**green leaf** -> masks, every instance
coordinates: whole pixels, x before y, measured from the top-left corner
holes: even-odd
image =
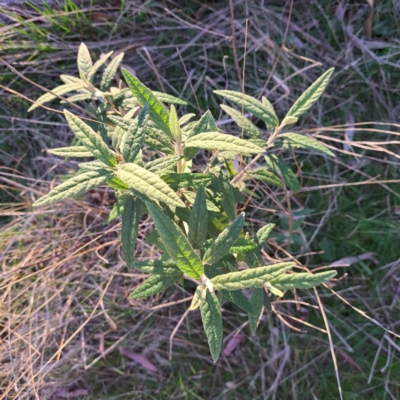
[[[120,64],[121,63],[124,56],[124,53],[120,53],[115,57],[113,59],[110,63],[106,68],[102,76],[102,79],[100,85],[100,90],[103,91],[107,91],[111,85],[112,82]]]
[[[84,146],[69,146],[71,147],[67,147],[50,149],[47,151],[51,154],[64,157],[93,157],[93,156],[92,152],[88,151],[86,147]]]
[[[200,307],[203,302],[205,301],[207,288],[206,287],[206,286],[201,284],[197,286],[195,293],[190,306],[188,310],[193,311]]]
[[[81,78],[86,78],[88,75],[93,65],[91,57],[89,51],[87,47],[84,43],[81,43],[80,47],[79,47],[77,60],[78,68]]]
[[[251,240],[244,238],[240,238],[236,240],[236,241],[229,250],[229,253],[233,254],[236,253],[246,253],[251,251],[257,248],[257,243]]]
[[[248,175],[252,178],[264,182],[269,185],[278,187],[283,188],[283,186],[281,178],[274,173],[270,171],[268,171],[264,168],[259,168],[261,169],[256,169],[248,172]]]
[[[111,180],[107,182],[108,185],[116,190],[119,190],[124,191],[129,189],[127,185],[118,178],[114,176]]]
[[[248,119],[242,115],[242,113],[228,106],[221,104],[220,106],[235,122],[243,131],[244,133],[250,137],[255,138],[261,138],[261,134],[258,128]]]
[[[151,203],[145,203],[153,220],[160,237],[170,256],[176,263],[178,267],[182,272],[195,279],[199,279],[203,275],[204,269],[201,260],[195,251],[194,251],[189,242],[175,222],[165,215],[162,209]]]
[[[216,150],[229,151],[247,155],[262,153],[266,150],[248,141],[238,138],[234,136],[217,132],[209,132],[207,133],[202,133],[195,136],[191,137],[185,141],[185,148],[201,148],[209,150]]]
[[[94,99],[94,97],[92,93],[84,93],[75,95],[69,97],[64,100],[60,101],[61,104],[74,103],[80,101],[85,101]]]
[[[86,192],[107,182],[112,177],[112,173],[104,169],[103,170],[91,171],[86,172],[77,175],[54,188],[46,195],[37,200],[32,206],[43,206],[79,195]]]
[[[99,134],[94,131],[90,126],[85,123],[79,118],[67,110],[64,110],[65,117],[69,125],[76,136],[87,149],[96,157],[107,165],[112,167],[116,165],[116,160],[114,154],[108,147]]]
[[[301,95],[296,101],[287,113],[286,117],[298,117],[304,113],[317,101],[324,91],[328,83],[330,78],[334,71],[334,68],[331,68],[322,75]]]
[[[167,154],[175,154],[174,146],[171,140],[170,136],[168,136],[160,129],[150,120],[147,124],[145,130],[145,136],[144,140],[147,145],[152,148],[160,151]]]
[[[147,122],[149,109],[147,102],[139,114],[137,121],[134,125],[134,129],[128,129],[123,141],[123,158],[125,162],[129,163],[134,162],[138,154],[141,149],[144,138],[145,127]]]
[[[201,249],[205,241],[207,236],[208,224],[208,212],[206,202],[206,196],[204,186],[200,185],[197,191],[196,197],[190,214],[189,221],[189,230],[188,239],[192,246],[196,249]]]
[[[213,174],[189,173],[170,173],[168,174],[162,175],[162,179],[172,188],[174,189],[192,187],[197,187],[201,184],[205,185],[212,181],[213,177]]]
[[[177,163],[180,159],[180,157],[178,156],[167,156],[148,162],[145,166],[145,168],[154,173],[165,170],[172,170],[176,167]]]
[[[248,313],[249,315],[253,315],[255,312],[250,302],[244,294],[239,290],[231,291],[225,290],[221,290],[220,293],[226,298]]]
[[[201,315],[205,332],[207,337],[210,350],[214,363],[217,361],[221,350],[222,338],[223,334],[222,321],[222,317],[219,303],[216,295],[208,290],[206,290],[204,300],[199,293],[199,298],[201,298],[200,307]]]
[[[263,260],[262,260],[260,255],[259,252],[253,251],[252,251],[245,253],[244,258],[244,259],[249,268],[256,268],[262,265],[263,264]]]
[[[144,106],[145,103],[149,103],[150,111],[150,117],[153,121],[159,128],[170,136],[171,136],[169,125],[169,114],[162,104],[153,93],[134,76],[125,69],[123,67],[122,72],[127,83],[129,87],[141,106]]]
[[[241,231],[243,227],[245,220],[244,213],[242,213],[226,228],[222,231],[208,249],[204,255],[203,260],[204,263],[213,264],[220,260],[223,256],[229,252],[229,250],[239,237]]]
[[[260,317],[263,305],[264,299],[264,294],[265,290],[261,287],[259,288],[255,287],[257,288],[253,288],[250,300],[250,303],[254,311],[254,312],[251,316],[249,313],[249,322],[250,328],[252,335],[255,335],[257,327],[257,324]]]
[[[159,177],[155,174],[143,168],[136,164],[128,163],[123,165],[116,171],[116,176],[131,189],[146,196],[153,201],[160,201],[172,206],[181,207],[186,207],[183,203],[172,189]]]
[[[267,110],[273,115],[274,115],[276,122],[277,120],[277,125],[273,125],[273,127],[277,126],[279,123],[279,121],[276,115],[274,108],[272,104],[267,98],[263,96],[262,99],[262,103]]]
[[[182,278],[183,274],[180,272],[175,275],[154,275],[149,278],[131,293],[129,297],[131,299],[135,299],[147,297],[152,296],[161,292],[171,286]]]
[[[264,244],[269,236],[272,230],[275,226],[275,224],[271,223],[260,228],[257,232],[254,239],[258,246],[258,248],[261,248]]]
[[[175,275],[181,272],[174,261],[170,260],[150,260],[146,261],[138,261],[130,263],[128,267],[133,267],[139,269],[144,272],[159,275]]]
[[[174,105],[171,105],[170,109],[169,120],[170,132],[171,130],[172,137],[176,139],[180,137],[180,130],[177,113],[175,108]]]
[[[236,218],[236,204],[233,189],[227,176],[220,169],[219,179],[222,184],[222,199],[221,204],[223,209],[226,213],[229,219],[232,221]]]
[[[271,110],[259,101],[248,95],[242,94],[243,93],[227,90],[217,90],[213,92],[218,94],[237,104],[253,114],[256,117],[264,121],[267,125],[274,126],[274,127],[278,126],[279,122],[274,112],[271,112]]]
[[[206,200],[206,204],[208,211],[220,213],[220,209],[211,201],[207,199]],[[196,194],[192,192],[183,192],[183,196],[192,204],[194,204],[196,196]]]
[[[281,125],[283,129],[284,126],[291,125],[297,123],[298,119],[297,117],[288,116],[284,118]]]
[[[335,154],[322,143],[309,137],[302,135],[294,133],[286,133],[279,135],[280,138],[284,138],[283,148],[287,148],[298,149],[304,148],[320,152],[330,156],[335,157]]]
[[[111,210],[107,219],[105,222],[106,225],[119,216],[123,214],[125,201],[129,195],[130,197],[132,193],[126,192],[123,193],[117,196],[117,198],[113,206],[112,210]]]
[[[326,281],[334,277],[338,273],[335,271],[326,271],[319,273],[315,274],[309,273],[303,273],[285,274],[270,280],[270,284],[280,290],[290,290],[295,288],[302,289],[309,289],[313,287],[317,286]]]
[[[83,171],[90,171],[102,169],[105,169],[112,173],[114,172],[113,168],[111,168],[105,165],[103,162],[97,160],[95,161],[94,161],[83,163],[78,164],[78,167]]]
[[[187,114],[183,116],[179,119],[179,125],[182,126],[186,124],[194,117],[195,117],[195,115],[194,113],[190,113],[188,114]],[[186,129],[185,127],[184,129]]]
[[[124,205],[124,209],[122,217],[121,238],[122,248],[125,260],[127,264],[131,263],[134,257],[135,247],[138,234],[139,220],[140,222],[142,201],[138,198],[134,199],[133,196],[128,196],[125,201]]]
[[[86,83],[81,79],[74,76],[63,74],[62,75],[61,73],[60,78],[63,82],[67,84],[72,83],[81,83],[82,85],[86,85]]]
[[[296,193],[300,188],[300,184],[296,176],[286,163],[275,155],[271,154],[266,156],[265,155],[265,159],[268,164],[273,170],[276,173],[281,175],[286,185],[292,190]]]
[[[200,120],[195,123],[190,131],[187,135],[187,138],[189,138],[205,132],[209,130],[209,121],[210,115],[212,119],[212,116],[210,112],[211,111],[206,111],[200,119]]]
[[[58,97],[57,96],[61,96],[72,91],[76,91],[85,87],[86,87],[86,84],[82,81],[80,81],[76,83],[71,83],[59,86],[53,89],[52,88],[52,93],[48,92],[38,98],[31,106],[28,110],[28,112],[29,112],[41,105],[50,101]]]
[[[215,290],[219,290],[223,289],[230,290],[236,290],[253,287],[263,287],[264,283],[268,282],[282,274],[287,270],[292,268],[296,263],[288,262],[286,263],[281,263],[273,265],[249,269],[241,271],[224,274],[211,279],[211,283],[213,284]]]
[[[154,91],[152,91],[153,95],[161,102],[169,104],[182,105],[187,105],[187,102],[181,99],[171,95],[165,93]]]
[[[91,82],[93,82],[95,75],[97,72],[101,67],[108,59],[113,53],[113,51],[110,52],[106,54],[101,58],[97,61],[95,63],[92,67],[87,75],[87,79]]]

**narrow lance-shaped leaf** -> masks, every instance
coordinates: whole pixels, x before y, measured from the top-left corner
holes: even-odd
[[[263,96],[262,99],[262,103],[265,108],[274,116],[276,121],[277,121],[277,125],[273,125],[276,126],[279,124],[279,121],[276,115],[274,108],[272,104],[267,98]]]
[[[222,183],[222,199],[221,204],[229,219],[232,221],[236,218],[236,204],[233,189],[227,176],[220,169],[219,179]]]
[[[281,175],[286,185],[292,190],[296,193],[300,188],[300,184],[295,174],[284,161],[273,154],[265,156],[265,159],[274,172]]]
[[[92,157],[94,156],[92,152],[88,151],[86,147],[84,146],[69,146],[71,147],[67,147],[50,149],[47,151],[51,154],[64,157]]]
[[[148,162],[145,166],[145,168],[152,172],[156,172],[164,170],[173,170],[176,166],[176,165],[180,158],[179,156],[167,156]]]
[[[265,168],[260,168],[248,172],[248,174],[249,178],[245,177],[245,180],[248,179],[252,178],[264,182],[269,185],[278,187],[282,188],[284,187],[281,178],[275,172],[269,171]]]
[[[62,104],[79,102],[80,101],[84,101],[91,100],[94,98],[92,93],[84,93],[75,95],[67,97],[66,100],[62,100],[60,103]]]
[[[331,68],[322,75],[301,95],[296,101],[287,113],[286,117],[298,117],[307,111],[319,98],[322,94],[326,87],[334,71],[334,68]]]
[[[201,184],[205,185],[213,180],[213,174],[190,173],[167,173],[169,174],[162,175],[162,179],[171,187],[174,189],[192,187],[197,187]]]
[[[112,210],[111,210],[107,219],[104,224],[108,224],[109,223],[116,218],[123,214],[125,201],[129,195],[130,197],[132,193],[126,192],[123,193],[117,196],[117,198],[113,206]]]
[[[211,279],[211,283],[213,284],[215,290],[219,290],[223,289],[230,290],[237,290],[252,287],[263,287],[264,283],[273,279],[281,275],[287,270],[292,268],[295,264],[290,262],[288,263],[281,263],[269,266],[254,268],[241,271],[224,274]]]
[[[107,91],[111,85],[112,82],[120,64],[121,63],[124,56],[124,53],[120,53],[112,60],[105,70],[102,76],[102,78],[100,86],[101,91]]]
[[[145,102],[149,103],[150,109],[150,117],[158,127],[166,133],[171,136],[169,125],[169,114],[162,104],[152,92],[152,91],[143,84],[134,76],[125,69],[123,67],[122,72],[127,83],[129,87],[141,106],[144,106]]]
[[[270,281],[271,285],[275,287],[280,290],[290,290],[295,288],[302,289],[309,289],[313,287],[317,286],[326,281],[334,277],[338,273],[335,271],[326,271],[319,273],[315,274],[309,273],[305,273],[285,274],[271,280]]]
[[[79,118],[67,110],[63,110],[67,121],[72,130],[84,146],[96,157],[103,162],[109,166],[113,166],[116,165],[116,160],[114,155],[107,145],[102,139],[100,135],[93,130],[90,126],[85,123]]]
[[[257,244],[260,249],[264,244],[270,234],[272,230],[275,226],[275,224],[271,223],[264,226],[258,230],[255,237],[255,241]]]
[[[139,269],[144,272],[159,275],[175,275],[179,273],[182,274],[182,273],[179,269],[174,261],[170,260],[149,260],[147,261],[138,261],[130,263],[128,267],[133,267]]]
[[[303,135],[298,134],[294,133],[286,133],[279,135],[280,138],[284,138],[283,148],[287,148],[298,149],[304,148],[320,152],[330,156],[335,157],[335,154],[322,143],[316,140]]]
[[[142,202],[139,198],[134,199],[132,195],[126,198],[124,205],[124,209],[122,217],[121,237],[122,249],[124,256],[125,260],[128,264],[133,261],[134,255],[136,242],[138,234],[138,230],[141,213]]]
[[[249,252],[257,248],[257,243],[251,240],[244,238],[239,238],[232,246],[229,251],[231,253],[244,253]]]
[[[93,82],[95,74],[108,59],[113,53],[113,51],[111,51],[103,56],[103,57],[96,61],[92,67],[87,75],[87,79],[91,82]]]
[[[197,286],[195,293],[192,300],[191,304],[189,308],[190,311],[193,311],[200,307],[200,306],[204,300],[205,302],[206,295],[206,291],[208,290],[205,285],[202,284]]]
[[[132,129],[128,129],[123,141],[123,158],[125,162],[129,163],[134,162],[138,154],[141,149],[144,138],[145,128],[146,123],[147,123],[149,108],[147,103],[140,112],[137,120],[137,124],[132,124],[134,128]]]
[[[157,206],[151,203],[145,203],[153,220],[159,235],[170,256],[176,263],[179,269],[184,273],[193,278],[198,279],[203,275],[204,269],[201,261],[199,257],[193,249],[189,242],[175,222],[165,215],[165,213]]]
[[[173,143],[169,135],[168,135],[162,130],[157,127],[153,121],[149,120],[146,125],[145,132],[145,136],[144,140],[147,145],[152,148],[160,151],[167,154],[174,154],[175,150],[174,149]]]
[[[256,154],[264,152],[264,149],[250,142],[236,137],[228,134],[222,134],[218,132],[210,132],[206,133],[202,133],[195,136],[191,137],[185,141],[185,148],[201,148],[209,150],[217,150],[234,152],[246,155]]]
[[[152,91],[152,92],[157,99],[161,102],[169,104],[183,105],[187,105],[187,102],[181,99],[166,93],[156,91]]]
[[[220,106],[235,122],[243,131],[243,133],[253,138],[261,138],[261,134],[258,128],[248,119],[240,112],[228,106],[221,104]]]
[[[209,129],[209,118],[211,113],[207,110],[202,116],[199,121],[196,122],[193,127],[188,134],[188,138],[195,136],[201,133],[207,132]]]
[[[195,117],[195,115],[194,113],[190,113],[188,114],[187,114],[183,116],[179,119],[179,125],[182,126],[186,124],[194,117]]]
[[[91,57],[89,51],[87,47],[84,43],[81,43],[81,44],[78,51],[77,63],[79,72],[80,72],[81,78],[86,78],[88,75],[93,65]]]
[[[176,109],[173,104],[170,108],[169,122],[170,130],[173,137],[173,138],[178,139],[176,138],[180,137],[180,130],[178,118],[177,114]]]
[[[221,294],[226,298],[241,308],[250,315],[253,315],[255,312],[250,302],[247,298],[240,290],[232,291],[224,290],[220,290]]]
[[[254,116],[262,120],[269,126],[278,126],[279,122],[275,114],[273,113],[263,104],[249,95],[241,94],[243,93],[227,90],[217,90],[213,92],[218,94],[239,105],[244,107],[247,111],[251,112]]]
[[[207,250],[203,257],[203,263],[213,264],[220,260],[224,255],[228,253],[231,247],[239,237],[241,231],[245,222],[244,213],[242,213],[226,228],[222,231],[211,245]]]
[[[130,188],[154,201],[160,201],[172,206],[181,207],[186,207],[176,194],[160,177],[136,164],[128,163],[123,165],[116,171],[116,176]]]
[[[222,323],[222,317],[219,303],[216,295],[207,290],[205,292],[205,299],[200,302],[200,307],[201,315],[211,354],[214,362],[217,361],[221,350],[222,338],[223,334]]]
[[[46,195],[37,200],[32,206],[42,206],[46,205],[79,195],[88,191],[105,183],[114,175],[108,171],[104,169],[102,170],[84,172],[64,182],[53,189]]]
[[[206,202],[206,196],[204,186],[200,185],[197,191],[196,197],[190,214],[189,223],[189,231],[188,238],[190,242],[195,249],[201,249],[206,239],[208,226],[208,212]]]
[[[249,322],[250,328],[252,335],[255,335],[257,327],[258,320],[259,320],[263,305],[264,301],[264,293],[265,291],[263,287],[258,287],[260,288],[255,287],[252,291],[250,302],[252,306],[254,311],[254,315],[249,315]]]
[[[182,278],[183,274],[180,272],[174,275],[154,275],[149,278],[131,293],[129,297],[131,299],[135,299],[148,297],[159,293],[171,286]]]

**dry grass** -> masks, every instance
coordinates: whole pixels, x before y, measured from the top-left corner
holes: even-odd
[[[248,183],[247,212],[253,227],[272,221],[277,222],[276,234],[269,242],[265,258],[287,259],[289,251],[311,270],[335,262],[338,269],[346,272],[334,288],[343,300],[327,289],[319,291],[329,325],[345,398],[400,399],[399,341],[350,307],[356,307],[391,331],[399,332],[399,189],[398,77],[398,17],[388,4],[376,6],[372,29],[374,41],[364,40],[364,21],[368,21],[369,10],[366,3],[326,2],[315,4],[296,2],[290,19],[290,4],[255,5],[251,2],[233,2],[234,20],[229,2],[189,5],[180,2],[154,3],[151,7],[132,2],[124,4],[61,13],[54,23],[48,14],[30,9],[6,10],[15,24],[1,28],[2,57],[29,78],[48,88],[57,85],[60,72],[77,73],[71,53],[75,54],[82,36],[94,52],[114,50],[126,52],[125,66],[135,70],[141,80],[153,87],[188,99],[191,113],[210,108],[228,132],[235,128],[221,115],[213,89],[240,89],[241,70],[246,56],[245,93],[271,98],[281,117],[302,90],[330,65],[338,69],[325,98],[301,122],[301,132],[312,134],[330,144],[339,156],[332,161],[296,152],[294,165],[303,184],[299,195]],[[258,337],[251,337],[238,310],[229,306],[224,309],[225,340],[240,332],[244,340],[231,357],[222,357],[216,366],[211,364],[198,313],[188,314],[174,338],[172,362],[168,360],[170,335],[184,312],[193,290],[189,284],[183,289],[173,288],[157,298],[131,303],[127,296],[144,277],[127,270],[121,256],[118,238],[119,224],[102,225],[113,201],[107,191],[94,191],[83,200],[70,201],[42,210],[32,210],[31,202],[55,184],[54,180],[76,168],[76,163],[47,156],[42,150],[67,144],[72,138],[61,116],[41,109],[26,115],[27,102],[4,90],[0,102],[1,200],[0,263],[1,334],[0,353],[0,399],[104,398],[109,399],[143,398],[278,399],[339,398],[327,334],[315,292],[288,293],[284,300],[273,303],[275,314],[265,314]],[[36,98],[40,93],[10,72],[4,73],[0,84],[27,97]],[[143,240],[151,230],[151,222],[144,219],[136,255],[142,258],[158,256]],[[158,369],[153,373],[128,357],[127,353],[144,354]],[[288,221],[292,221],[292,244],[287,240]],[[235,53],[230,37],[235,32]]]

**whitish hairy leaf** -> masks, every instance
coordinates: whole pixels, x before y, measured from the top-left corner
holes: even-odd
[[[164,93],[156,91],[152,91],[152,92],[157,99],[161,102],[169,104],[183,105],[187,105],[187,102],[181,99],[171,95]]]
[[[109,166],[113,166],[116,165],[116,161],[115,157],[113,153],[108,147],[99,134],[94,131],[90,126],[85,123],[79,118],[73,114],[66,110],[64,110],[65,117],[69,125],[76,136],[87,149],[92,152],[93,155],[103,162]]]
[[[179,156],[167,156],[148,162],[145,166],[145,168],[152,172],[156,172],[164,170],[173,170],[176,166],[180,158]]]
[[[111,85],[112,82],[120,64],[121,63],[124,56],[124,53],[120,53],[112,60],[105,70],[102,76],[102,78],[100,86],[101,91],[107,91]]]
[[[270,234],[272,230],[275,226],[275,224],[271,223],[269,224],[268,224],[259,229],[256,234],[254,239],[260,249],[262,247]]]
[[[274,108],[272,104],[267,98],[263,96],[262,99],[262,103],[271,114],[274,115],[276,122],[277,120],[277,125],[273,125],[276,126],[279,124],[279,121],[276,115]]]
[[[214,118],[211,113],[210,111],[206,111],[205,115],[206,114],[208,118],[208,122],[209,128],[211,131],[219,131],[219,130],[215,122]]]
[[[203,263],[213,264],[220,260],[223,256],[229,252],[229,250],[239,237],[241,231],[243,227],[245,220],[244,213],[242,213],[226,228],[222,231],[211,245],[206,252],[203,257]]]
[[[206,202],[206,196],[205,191],[203,185],[200,185],[197,191],[196,197],[190,214],[189,221],[189,232],[188,237],[189,241],[195,249],[201,249],[206,239],[208,226],[208,212]]]
[[[295,174],[284,161],[273,154],[265,156],[265,159],[268,164],[273,170],[276,173],[281,175],[287,187],[296,192],[300,189],[300,184]]]
[[[298,117],[308,110],[313,104],[317,101],[324,91],[334,71],[334,68],[331,68],[322,75],[301,95],[296,101],[287,113],[286,117]]]
[[[283,188],[283,186],[281,178],[274,173],[270,171],[268,171],[264,168],[260,168],[260,169],[249,171],[249,176],[254,179],[259,180],[268,184],[269,185],[278,187]]]
[[[210,211],[220,213],[220,209],[211,201],[207,199],[206,200],[206,204],[208,211]],[[184,197],[192,204],[194,204],[196,196],[196,194],[192,192],[183,192]]]
[[[233,189],[227,176],[220,169],[219,179],[222,184],[222,199],[221,204],[223,209],[226,213],[229,219],[232,221],[236,218],[236,204]]]
[[[239,290],[235,291],[221,290],[220,293],[226,298],[248,313],[249,315],[253,315],[255,312],[250,302],[244,294]]]
[[[122,216],[121,239],[122,249],[124,256],[125,260],[128,264],[134,259],[135,246],[138,234],[138,229],[141,213],[142,202],[139,198],[134,199],[133,196],[128,196],[125,201],[124,206],[124,210]]]
[[[87,47],[84,43],[81,43],[80,48],[79,46],[77,61],[78,69],[82,78],[87,77],[93,65],[91,57],[89,51]]]
[[[38,98],[35,103],[33,103],[31,107],[28,109],[28,113],[29,112],[41,105],[50,101],[58,97],[57,96],[57,95],[61,96],[67,93],[81,89],[87,86],[86,85],[83,81],[81,81],[77,83],[70,83],[56,87],[56,88],[52,89],[52,93],[48,92]]]
[[[91,82],[93,82],[95,74],[108,59],[113,53],[113,51],[110,52],[106,54],[101,58],[97,61],[96,61],[90,70],[87,76],[87,79]]]
[[[120,169],[116,171],[116,176],[130,188],[154,201],[160,201],[172,206],[181,207],[185,207],[183,203],[172,189],[159,177],[155,174],[133,163],[122,164]]]
[[[174,261],[168,260],[150,260],[146,261],[139,261],[130,263],[128,267],[133,267],[139,269],[144,272],[159,275],[175,275],[181,272]]]
[[[206,133],[202,133],[195,136],[191,137],[185,141],[185,148],[201,148],[209,150],[216,150],[229,151],[247,155],[262,153],[264,152],[264,149],[248,141],[238,138],[234,136],[217,132],[210,132]]]
[[[149,109],[147,102],[141,111],[137,119],[137,123],[133,124],[133,128],[128,129],[124,138],[123,143],[123,158],[126,163],[134,162],[138,154],[141,149],[144,138],[145,128],[147,122]]]
[[[86,147],[84,146],[70,146],[72,147],[67,147],[51,149],[48,150],[49,153],[55,155],[65,157],[93,157],[93,156],[92,152],[88,151]]]
[[[188,310],[193,311],[200,307],[203,301],[204,302],[206,298],[206,294],[207,290],[206,286],[201,284],[197,286],[195,293],[190,306]]]
[[[259,287],[261,288],[253,288],[250,300],[251,305],[254,311],[254,312],[251,316],[249,313],[249,322],[250,328],[252,335],[255,335],[257,327],[258,320],[259,320],[263,305],[264,299],[264,288]]]
[[[162,175],[162,179],[172,188],[174,189],[192,187],[197,187],[201,184],[205,185],[212,181],[214,175],[210,174],[190,173],[170,173],[168,174]]]
[[[144,140],[147,145],[152,148],[168,154],[174,154],[175,150],[172,142],[170,137],[168,136],[151,121],[149,120],[146,126],[145,131],[145,136]]]
[[[161,292],[167,288],[173,285],[174,283],[179,281],[183,275],[181,272],[174,275],[153,275],[131,293],[129,297],[131,299],[135,299],[148,297],[157,294]]]
[[[239,92],[232,91],[228,90],[217,90],[213,92],[218,94],[239,105],[244,107],[247,111],[251,112],[254,116],[262,120],[269,126],[278,126],[279,122],[275,114],[263,104],[249,95],[245,95]]]
[[[36,201],[32,206],[42,206],[46,205],[79,195],[88,191],[105,183],[112,178],[112,173],[104,169],[105,170],[89,171],[78,175],[64,182],[50,191],[49,193]]]
[[[296,117],[288,116],[283,119],[285,120],[283,120],[281,125],[282,127],[296,123],[298,120],[298,118]]]
[[[78,167],[83,171],[90,171],[102,169],[105,169],[111,172],[114,172],[113,168],[111,168],[105,165],[103,162],[97,160],[95,161],[94,161],[83,163],[78,164]]]
[[[190,113],[188,114],[187,114],[183,116],[179,119],[179,125],[182,126],[189,122],[194,116],[195,118],[195,114],[194,113]]]
[[[200,307],[201,315],[211,354],[214,362],[217,361],[221,350],[221,346],[223,333],[222,324],[222,317],[218,300],[215,294],[210,292],[209,290],[206,290],[205,295],[205,299],[201,302]]]
[[[92,93],[81,93],[83,94],[79,94],[68,97],[66,100],[63,100],[59,103],[63,104],[70,103],[74,103],[80,101],[84,101],[91,100],[94,98]]]
[[[295,288],[302,289],[309,289],[313,287],[317,286],[326,281],[334,277],[338,273],[335,271],[326,271],[319,273],[315,274],[309,273],[305,273],[285,274],[271,280],[270,279],[270,284],[274,286],[280,290],[290,290]]]
[[[221,107],[235,122],[243,131],[244,133],[250,137],[257,138],[261,138],[261,135],[259,129],[248,119],[242,115],[242,113],[230,107],[225,105],[221,105]]]
[[[304,148],[320,152],[330,156],[335,157],[335,154],[322,143],[306,136],[294,133],[285,133],[278,136],[284,139],[284,143],[283,147],[286,148],[298,149]]]
[[[120,195],[118,195],[116,200],[111,211],[110,212],[108,217],[104,224],[107,224],[119,216],[123,214],[125,201],[129,195],[130,197],[132,193],[126,192],[125,192]]]
[[[219,290],[223,289],[230,290],[236,290],[253,287],[263,287],[264,283],[273,279],[281,275],[287,270],[292,268],[296,263],[281,263],[269,266],[254,268],[241,271],[224,274],[211,279],[213,285],[215,290]]]
[[[169,123],[171,133],[174,138],[178,138],[180,135],[180,131],[177,113],[175,108],[172,104],[170,108]]]
[[[150,117],[157,126],[163,131],[169,135],[171,135],[169,125],[169,114],[162,104],[153,93],[134,76],[125,69],[123,67],[122,72],[127,83],[129,87],[141,106],[144,106],[145,102],[149,103],[150,109]]]
[[[79,78],[78,78],[74,76],[63,74],[62,75],[61,73],[60,78],[65,84],[74,83],[79,83],[83,85],[86,85],[84,81]]]
[[[245,253],[253,250],[257,247],[257,243],[251,240],[243,238],[239,238],[232,246],[229,250],[229,253],[233,254],[240,253]]]
[[[165,215],[164,211],[157,206],[151,203],[145,203],[153,220],[158,233],[169,255],[182,272],[193,278],[198,279],[203,275],[204,268],[200,259],[179,227],[175,223],[175,222]]]

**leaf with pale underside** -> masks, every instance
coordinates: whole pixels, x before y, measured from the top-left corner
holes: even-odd
[[[207,250],[203,257],[203,263],[213,264],[220,260],[223,256],[229,252],[229,250],[239,237],[241,231],[245,222],[244,213],[242,213],[226,228],[222,231],[211,245]]]
[[[139,223],[141,215],[141,210],[142,202],[139,198],[134,199],[132,195],[126,198],[124,205],[124,210],[122,216],[121,238],[122,250],[124,255],[125,261],[129,264],[133,260],[134,256],[136,241],[137,240]]]
[[[166,93],[155,91],[153,90],[152,92],[157,99],[161,102],[169,104],[182,105],[187,105],[187,102],[181,99]]]
[[[153,121],[149,120],[146,125],[144,142],[150,147],[160,151],[167,154],[174,154],[175,151],[173,143],[169,135],[168,135],[163,131],[157,127]]]
[[[43,206],[79,195],[104,184],[110,179],[112,178],[113,174],[104,169],[103,170],[91,171],[76,175],[53,189],[46,195],[37,200],[32,206]]]
[[[307,111],[320,97],[324,91],[334,71],[334,68],[330,68],[313,83],[296,101],[287,113],[286,117],[298,117]]]
[[[290,290],[295,288],[300,289],[309,289],[313,287],[317,286],[330,279],[334,277],[338,273],[335,271],[325,271],[318,273],[314,274],[310,273],[305,273],[285,274],[271,280],[270,279],[270,284],[280,290]]]
[[[219,303],[216,295],[207,290],[205,292],[205,299],[200,302],[200,308],[202,320],[205,332],[207,337],[210,350],[214,362],[217,361],[221,350],[222,338],[223,334],[222,323],[222,317]]]
[[[130,163],[122,165],[116,172],[116,176],[130,188],[139,193],[154,201],[159,201],[172,206],[181,207],[186,207],[183,203],[172,189],[157,175],[136,164]]]
[[[201,249],[205,241],[207,236],[208,222],[208,213],[206,201],[206,196],[204,186],[200,185],[197,191],[196,197],[190,214],[189,221],[189,232],[188,237],[189,241],[195,249]]]
[[[182,278],[183,274],[179,272],[175,275],[167,275],[169,276],[161,275],[154,275],[149,278],[131,293],[129,297],[131,299],[135,299],[148,297],[159,293],[171,286]]]
[[[180,137],[180,130],[178,118],[177,114],[176,109],[173,104],[170,108],[169,122],[170,130],[173,137],[173,138],[178,139],[176,138]]]
[[[252,293],[250,298],[250,302],[254,311],[254,312],[251,316],[249,313],[249,322],[250,328],[252,335],[255,335],[259,318],[261,313],[264,301],[264,292],[265,292],[264,288],[260,287],[260,288],[255,287],[254,289],[253,287]]]
[[[193,311],[199,308],[203,301],[205,301],[207,288],[206,287],[205,285],[201,284],[202,285],[198,285],[194,294],[191,304],[189,308],[190,311]]]
[[[116,160],[114,154],[103,140],[100,135],[93,130],[90,126],[85,123],[79,118],[67,110],[64,110],[65,117],[69,125],[76,136],[87,149],[96,157],[107,165],[112,167],[116,165]]]
[[[317,151],[330,156],[335,157],[335,154],[322,143],[316,140],[306,136],[294,133],[285,133],[278,136],[284,139],[283,148],[299,149],[303,149],[303,148],[311,150]]]
[[[181,230],[174,221],[169,218],[164,212],[164,211],[154,204],[150,203],[146,203],[146,205],[155,225],[162,242],[171,258],[182,272],[195,279],[199,279],[203,274],[204,268],[200,259]]]
[[[269,266],[254,268],[236,272],[232,272],[212,278],[211,281],[215,290],[227,289],[225,290],[236,290],[254,287],[263,287],[264,283],[278,277],[296,264],[289,262],[285,263],[281,263]]]
[[[228,134],[224,134],[217,132],[209,132],[207,133],[202,133],[191,137],[185,141],[185,148],[201,148],[209,150],[217,150],[234,152],[242,154],[247,155],[262,153],[266,150],[250,142],[236,137]]]
[[[124,53],[120,53],[115,57],[113,59],[107,67],[104,72],[102,76],[102,81],[101,79],[100,87],[101,91],[108,91],[109,87],[110,87],[116,73],[120,64],[121,63],[124,56]]]
[[[224,105],[220,105],[220,106],[234,121],[243,131],[243,133],[253,138],[261,138],[261,134],[258,128],[248,119],[240,112],[228,106]]]
[[[265,159],[268,164],[273,170],[276,173],[281,175],[287,187],[296,192],[300,189],[300,184],[295,174],[285,162],[274,154],[266,155]]]
[[[104,55],[104,56],[94,63],[94,64],[87,75],[87,79],[91,82],[93,82],[95,75],[97,72],[101,67],[108,59],[113,53],[113,51],[112,51],[108,53]]]
[[[258,248],[261,248],[262,247],[269,236],[272,230],[275,226],[275,224],[271,223],[260,228],[257,232],[254,239],[258,246]]]
[[[90,53],[87,47],[84,43],[81,43],[81,44],[78,51],[77,62],[79,72],[81,76],[81,78],[87,78],[88,75],[93,65],[93,63],[91,58]]]
[[[63,157],[92,157],[94,156],[92,152],[88,151],[86,147],[84,146],[69,146],[71,147],[67,147],[50,149],[47,151],[51,154]]]
[[[138,78],[134,76],[125,69],[123,67],[122,72],[127,83],[129,87],[141,106],[144,106],[145,103],[149,103],[150,111],[150,117],[152,120],[159,128],[170,136],[171,134],[169,124],[169,114],[162,104],[152,92],[152,91],[140,82]]]
[[[179,156],[173,156],[169,155],[146,163],[145,168],[152,172],[157,173],[163,170],[173,170],[176,166],[180,158]]]
[[[244,109],[252,113],[256,117],[260,119],[265,122],[269,126],[278,126],[279,122],[274,112],[273,112],[266,106],[262,103],[250,96],[238,92],[227,90],[217,90],[213,92],[224,97],[232,102],[244,107]]]

